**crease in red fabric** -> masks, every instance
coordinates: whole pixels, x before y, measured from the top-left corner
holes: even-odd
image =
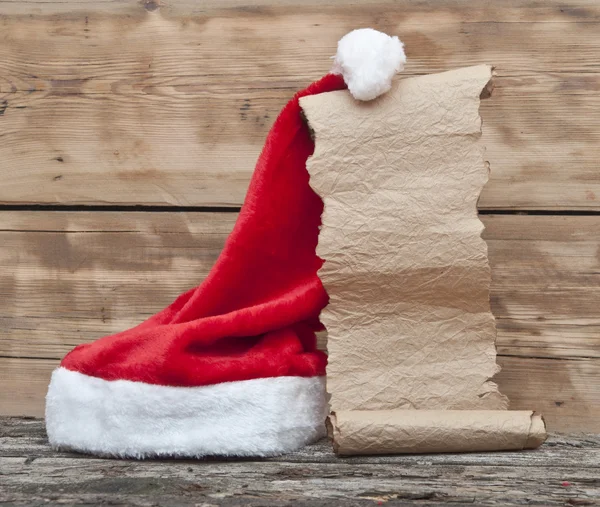
[[[182,294],[168,307],[134,328],[75,348],[62,360],[61,367],[106,380],[120,379],[172,386],[201,386],[229,381],[281,376],[312,376],[325,374],[326,355],[316,349],[315,331],[322,328],[318,318],[329,299],[316,273],[324,262],[315,254],[324,203],[310,186],[305,163],[315,148],[309,129],[302,118],[299,97],[347,88],[341,76],[329,74],[299,93],[284,107],[268,135],[254,172],[241,212],[220,256],[207,277],[200,285]]]

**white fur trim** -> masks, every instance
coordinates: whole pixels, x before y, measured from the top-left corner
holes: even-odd
[[[358,100],[366,101],[371,100],[390,90],[393,76],[398,72],[402,71],[406,62],[403,43],[396,36],[392,37],[370,28],[354,30],[346,35],[339,41],[333,69],[334,73],[342,75],[350,93]]]
[[[231,382],[199,387],[171,387],[121,380],[109,381],[61,368],[53,372],[46,400],[46,427],[52,447],[112,456],[141,458],[159,456],[199,457],[209,455],[238,456],[270,456],[295,450],[325,435],[327,408],[324,377],[280,377]]]

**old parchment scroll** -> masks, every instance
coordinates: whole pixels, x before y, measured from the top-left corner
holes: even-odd
[[[384,410],[382,411],[350,411],[333,413],[328,420],[329,433],[333,440],[334,450],[340,455],[441,452],[452,452],[529,449],[539,447],[546,439],[545,425],[541,416],[530,411],[486,410]]]
[[[477,201],[489,174],[481,141],[480,96],[490,95],[492,70],[487,64],[448,72],[398,80],[389,93],[371,102],[357,102],[345,91],[303,97],[300,102],[315,137],[316,149],[307,164],[311,185],[326,203],[317,252],[326,262],[318,273],[331,299],[320,317],[328,330],[327,388],[331,396],[331,412],[342,414],[346,425],[352,421],[352,411],[361,411],[359,426],[366,427],[365,417],[373,416],[372,428],[381,422],[381,412],[403,409],[440,410],[461,410],[464,424],[454,424],[455,432],[468,431],[482,416],[476,412],[507,409],[508,401],[490,379],[497,371],[495,342],[496,328],[489,301],[490,275],[486,244],[481,238],[483,226],[477,215]],[[506,424],[498,419],[498,432]]]

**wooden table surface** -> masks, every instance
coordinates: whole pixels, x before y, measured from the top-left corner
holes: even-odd
[[[50,505],[54,504],[164,506],[273,506],[278,505],[311,506],[438,505],[445,502],[455,506],[506,506],[510,505],[579,506],[600,505],[600,436],[553,436],[538,450],[517,452],[336,458],[326,440],[282,457],[258,460],[153,460],[141,461],[101,459],[82,455],[52,451],[47,444],[43,422],[35,419],[0,418],[0,501],[15,505]]]
[[[50,372],[73,346],[130,327],[167,305],[181,292],[199,283],[208,273],[234,223],[262,143],[280,108],[296,91],[327,72],[339,38],[353,28],[368,26],[401,36],[409,59],[404,75],[409,76],[481,63],[496,65],[496,89],[481,108],[492,176],[479,201],[493,273],[492,309],[497,319],[501,390],[511,397],[513,408],[542,410],[551,431],[600,431],[600,2],[594,0],[471,2],[457,0],[383,1],[213,0],[197,1],[0,0],[0,349],[0,415],[41,415]]]

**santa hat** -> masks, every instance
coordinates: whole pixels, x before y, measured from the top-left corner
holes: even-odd
[[[324,262],[315,255],[323,203],[310,187],[305,163],[315,148],[308,127],[302,118],[299,97],[347,88],[357,100],[370,100],[390,89],[392,76],[403,67],[405,58],[401,41],[371,29],[351,31],[339,43],[333,71],[294,96],[275,121],[259,158],[239,218],[210,274],[201,284],[178,297],[170,306],[132,329],[74,348],[53,373],[46,399],[46,424],[50,442],[54,447],[106,455],[126,457],[231,455],[236,456],[267,456],[294,450],[322,436],[328,410],[324,379],[327,356],[316,348],[315,332],[321,328],[317,317],[329,300],[316,272]]]

